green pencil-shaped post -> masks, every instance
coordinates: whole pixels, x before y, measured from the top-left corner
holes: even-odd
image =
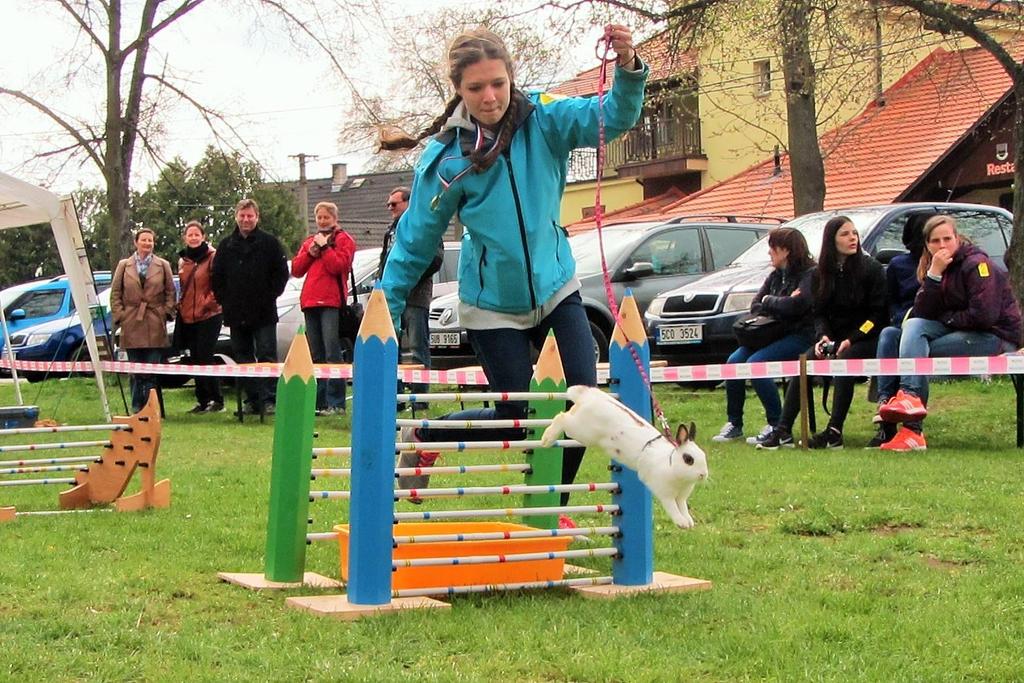
[[[306,546],[316,393],[314,368],[304,330],[300,328],[291,345],[278,382],[277,395],[277,409],[274,436],[265,566],[265,579],[277,582],[299,582],[303,578]]]
[[[556,340],[553,333],[549,333],[538,358],[530,385],[530,392],[564,393],[567,387]],[[557,485],[561,483],[562,471],[562,448],[536,448],[525,458],[532,469],[525,477],[526,485]],[[531,400],[529,419],[550,419],[566,408],[565,400]],[[524,495],[524,507],[559,507],[561,494],[554,492]],[[540,528],[557,529],[558,515],[554,514],[527,518],[524,523]],[[539,439],[544,429],[532,429],[530,439]]]

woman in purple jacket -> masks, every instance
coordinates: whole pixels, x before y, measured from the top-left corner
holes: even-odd
[[[960,238],[953,217],[938,215],[928,220],[923,230],[926,249],[921,258],[917,276],[922,283],[908,319],[903,324],[900,345],[900,358],[912,358],[970,356],[989,356],[1017,349],[1021,340],[1021,313],[1012,293],[1007,275],[979,248]],[[879,413],[885,422],[904,423],[895,437],[881,446],[881,450],[902,451],[927,449],[922,424],[928,412],[921,398],[927,395],[927,376],[904,376],[897,394],[880,407]]]

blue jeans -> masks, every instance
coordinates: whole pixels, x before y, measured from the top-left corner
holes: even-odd
[[[756,362],[794,360],[812,344],[811,334],[796,334],[788,335],[756,351],[740,345],[729,357],[726,363],[733,364]],[[751,384],[764,408],[767,423],[773,427],[777,425],[781,416],[782,404],[774,378],[750,379]],[[726,380],[727,420],[736,427],[742,429],[745,398],[745,379]]]
[[[428,370],[431,366],[431,361],[429,341],[429,309],[423,306],[407,305],[402,316],[402,327],[405,332],[409,351],[414,361]],[[428,393],[430,384],[423,383],[410,383],[409,387],[413,394]],[[398,392],[402,393],[401,385]]]
[[[303,311],[306,325],[306,334],[313,362],[318,363],[341,363],[343,355],[339,332],[339,309],[335,307],[314,307]],[[320,410],[327,408],[344,410],[346,393],[345,380],[338,378],[326,379],[317,379],[317,389],[316,408]]]
[[[557,341],[567,385],[583,385],[596,386],[596,362],[593,351],[593,339],[580,295],[577,291],[565,299],[535,327],[525,330],[504,328],[481,330],[468,330],[469,339],[488,379],[491,392],[528,392],[533,372],[531,346],[540,350],[549,331],[553,331]],[[417,430],[419,438],[426,441],[505,440],[520,440],[525,438],[525,429],[488,429],[478,430],[425,428]],[[453,420],[521,419],[526,416],[526,402],[496,402],[495,407],[460,411],[441,418]],[[585,448],[564,449],[562,483],[572,483],[581,463]],[[568,494],[562,494],[562,505],[568,501]]]
[[[899,352],[902,330],[898,327],[890,326],[883,329],[880,334],[877,349],[877,358],[900,358]],[[882,403],[895,396],[900,385],[900,375],[895,375],[878,376],[878,402]],[[928,386],[926,382],[918,396],[926,406],[928,401]]]
[[[277,363],[276,334],[276,322],[257,327],[247,327],[236,325],[230,327],[230,338],[234,360],[238,363],[268,362]],[[245,389],[247,403],[256,408],[261,403],[274,405],[276,398],[276,377],[244,380],[239,380]]]
[[[921,318],[909,318],[903,325],[899,346],[899,358],[910,358],[970,356],[989,356],[1013,350],[1014,346],[992,333],[988,332],[956,330],[938,321]],[[900,388],[924,400],[927,395],[928,377],[914,375],[903,377],[900,382]]]
[[[144,407],[149,397],[150,390],[158,387],[158,379],[156,375],[148,374],[132,374],[131,381],[132,412],[137,413]],[[129,362],[148,363],[161,363],[163,348],[133,348],[126,349]]]

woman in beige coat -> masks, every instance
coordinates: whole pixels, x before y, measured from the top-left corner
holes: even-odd
[[[126,350],[130,362],[159,363],[162,359],[162,352],[169,344],[165,324],[173,318],[176,298],[171,266],[167,261],[154,255],[155,232],[148,228],[142,228],[135,233],[136,252],[119,262],[113,276],[110,301],[114,324],[120,327],[120,347]],[[147,402],[150,389],[158,387],[156,376],[148,374],[133,374],[132,379],[132,410],[137,413]]]

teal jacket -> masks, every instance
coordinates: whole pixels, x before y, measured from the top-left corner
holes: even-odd
[[[475,135],[464,129],[449,130],[431,139],[417,163],[409,206],[400,219],[395,240],[381,281],[396,329],[409,292],[433,258],[437,244],[456,212],[464,228],[459,266],[459,299],[479,308],[506,313],[525,313],[543,304],[575,275],[575,264],[564,229],[558,222],[570,151],[579,147],[597,147],[599,134],[597,98],[565,98],[537,93],[526,96],[518,95],[520,121],[506,152],[484,173],[470,172],[452,182],[469,164],[466,151]],[[605,139],[610,140],[634,126],[640,115],[648,66],[636,71],[616,70],[613,87],[604,101]],[[452,184],[446,190],[441,179]]]

